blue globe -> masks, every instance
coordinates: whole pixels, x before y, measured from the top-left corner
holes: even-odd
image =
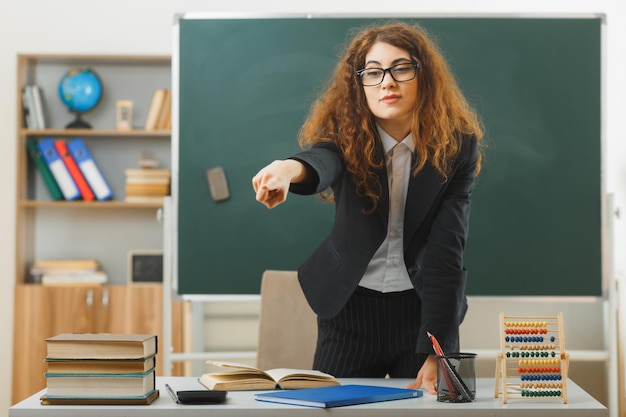
[[[102,94],[102,84],[100,79],[94,71],[90,69],[72,69],[65,74],[60,80],[58,90],[59,96],[64,105],[68,107],[70,111],[81,113],[86,112],[94,108],[100,101]]]

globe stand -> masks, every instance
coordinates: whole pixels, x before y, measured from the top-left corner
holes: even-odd
[[[81,113],[75,111],[76,119],[66,125],[66,129],[91,129],[92,127],[88,122],[84,121],[81,117]]]

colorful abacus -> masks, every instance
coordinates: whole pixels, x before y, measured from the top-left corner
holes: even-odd
[[[495,398],[503,394],[503,403],[507,403],[509,398],[530,399],[548,399],[561,398],[563,403],[567,403],[567,375],[569,363],[569,355],[565,349],[565,344],[562,313],[558,312],[557,316],[506,316],[500,312],[501,352],[497,353]]]

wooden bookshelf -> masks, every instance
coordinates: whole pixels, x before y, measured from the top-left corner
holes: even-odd
[[[38,258],[98,258],[113,277],[113,283],[120,284],[125,282],[126,256],[115,255],[107,257],[110,252],[128,244],[127,250],[162,248],[161,226],[157,218],[161,203],[133,203],[125,201],[125,169],[137,168],[142,151],[154,152],[162,168],[168,168],[171,160],[171,132],[164,130],[144,130],[144,125],[153,92],[158,88],[169,88],[171,81],[171,57],[164,55],[134,55],[20,54],[17,58],[17,121],[17,182],[16,285],[26,282],[28,267]],[[26,151],[26,142],[48,137],[70,139],[79,137],[83,140],[113,191],[113,199],[109,201],[53,201],[37,170]],[[90,68],[98,74],[103,86],[102,98],[94,110],[82,115],[91,125],[92,129],[65,129],[66,125],[74,118],[58,97],[58,84],[64,73],[75,68]],[[37,84],[42,91],[46,129],[38,130],[28,129],[23,111],[21,88],[28,84]],[[116,105],[117,100],[133,101],[133,127],[128,130],[116,130]],[[67,232],[76,236],[70,241],[66,239],[63,247],[51,236],[47,236],[49,225],[64,221]],[[104,223],[111,226],[113,236],[104,235],[93,226]],[[93,253],[83,252],[85,244],[93,245]],[[133,237],[146,235],[145,242]],[[98,232],[98,244],[93,243]]]

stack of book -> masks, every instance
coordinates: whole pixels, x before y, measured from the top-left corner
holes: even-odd
[[[69,284],[73,285],[82,284],[90,285],[99,284],[104,284],[108,281],[108,277],[97,260],[88,259],[82,260],[66,259],[60,260],[36,260],[30,270],[31,280],[34,282],[49,285],[56,285]]]
[[[32,140],[27,141],[27,150],[32,160],[35,164],[48,190],[52,200],[63,200],[72,201],[77,200],[92,201],[96,200],[100,201],[112,199],[112,191],[82,139],[78,138],[68,141],[61,138],[55,139],[47,137],[38,141]]]
[[[157,349],[157,336],[142,334],[87,334],[65,333],[46,339],[47,355],[45,361],[48,367],[45,375],[47,386],[46,393],[41,399],[41,404],[149,404],[157,398],[159,394],[155,384],[155,369]]]
[[[162,203],[163,197],[169,195],[170,189],[170,169],[149,169],[138,168],[136,169],[129,169],[125,170],[126,180],[125,188],[126,192],[125,200],[129,202],[144,203],[149,202]]]

